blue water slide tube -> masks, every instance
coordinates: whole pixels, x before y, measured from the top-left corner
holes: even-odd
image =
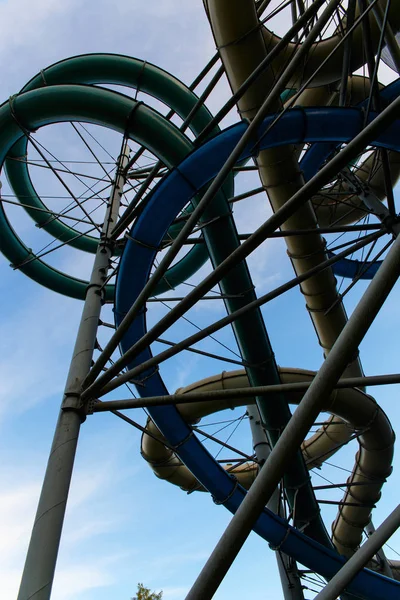
[[[120,323],[147,281],[156,255],[156,250],[174,218],[200,189],[212,180],[221,168],[247,127],[246,123],[240,123],[225,130],[194,151],[155,188],[148,204],[132,229],[121,259],[116,288],[115,308],[116,324]],[[262,141],[247,146],[239,160],[244,160],[254,156],[261,150],[288,144],[319,143],[338,145],[352,140],[364,127],[364,114],[361,108],[308,108],[294,109],[287,113],[263,136],[273,120],[274,116],[266,117],[255,138]],[[203,486],[208,489],[217,503],[222,504],[234,514],[247,492],[215,461],[180,415],[174,406],[149,407],[151,417],[183,462],[195,475]],[[343,557],[317,543],[290,526],[282,519],[265,509],[256,522],[254,530],[274,547],[278,547],[311,570],[329,579],[338,571],[345,561]],[[377,600],[382,598],[397,600],[400,596],[400,583],[366,569],[359,573],[347,589],[358,597]],[[142,397],[168,394],[167,390],[158,370],[145,373],[145,386],[138,386],[138,392]],[[396,120],[372,145],[400,152],[400,120]],[[121,349],[124,353],[145,334],[146,320],[144,311],[135,320],[121,342]],[[133,368],[152,357],[151,348],[146,348],[128,367]],[[305,158],[305,168],[312,172]],[[377,115],[371,113],[369,121]]]

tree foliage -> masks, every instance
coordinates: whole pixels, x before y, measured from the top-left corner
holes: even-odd
[[[160,593],[151,592],[149,588],[144,587],[143,583],[138,583],[138,590],[137,588],[136,596],[131,599],[134,600],[162,600],[163,591],[158,592]]]

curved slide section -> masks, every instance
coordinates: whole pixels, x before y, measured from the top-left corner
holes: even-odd
[[[336,32],[332,35],[313,44],[306,59],[290,82],[290,88],[298,88],[307,81],[314,72],[318,69],[340,42],[345,21],[343,19]],[[230,26],[226,19],[221,19],[219,15],[224,15],[228,14],[230,19],[241,9],[242,0],[203,0],[209,19],[218,21],[218,28],[214,29],[216,36],[225,36],[225,28]],[[337,51],[327,61],[312,82],[312,88],[337,82],[341,77],[343,61],[343,47],[339,47]],[[361,24],[353,31],[350,70],[354,72],[364,65],[366,60],[364,51],[362,26]],[[289,43],[280,54],[272,63],[272,68],[275,73],[281,72],[289,62],[298,46],[294,43]],[[265,46],[270,52],[282,39],[266,26],[260,23],[260,27]],[[379,45],[380,29],[370,11],[369,16],[369,26],[371,38],[371,50],[375,54]],[[389,22],[394,33],[398,33],[400,29],[400,13],[398,0],[390,5]],[[238,37],[233,36],[227,39],[226,46],[239,45],[237,41]],[[238,47],[237,52],[239,65],[244,55]],[[386,7],[386,0],[380,0],[379,4],[382,12]],[[221,46],[219,50],[222,56],[226,47]],[[359,17],[359,9],[357,5],[355,18]],[[238,71],[234,71],[234,76],[238,75]]]
[[[23,93],[48,86],[72,84],[112,84],[142,91],[154,97],[176,112],[182,119],[186,119],[198,101],[198,97],[182,82],[165,71],[145,61],[123,55],[103,54],[89,54],[73,57],[53,64],[31,79],[19,93]],[[22,137],[10,150],[5,164],[7,177],[15,195],[23,204],[31,207],[25,207],[32,219],[49,234],[63,242],[83,251],[95,253],[99,239],[89,235],[76,236],[76,230],[57,219],[49,219],[50,212],[37,194],[31,180],[27,163],[20,157],[26,157],[28,141],[26,137]],[[209,259],[205,245],[199,244],[192,247],[186,255],[167,272],[166,276],[158,285],[156,295],[170,290],[193,275]],[[204,105],[200,105],[194,114],[189,128],[197,136],[212,120],[212,115]],[[233,197],[233,176],[230,176],[218,196]],[[174,224],[169,230],[167,239],[174,239],[179,232],[182,224]],[[110,300],[114,293],[114,285],[108,285],[106,291],[107,296]],[[182,134],[191,150],[194,145]],[[220,127],[215,127],[213,132],[217,133]],[[77,287],[71,281],[71,288]]]
[[[312,47],[304,63],[298,70],[296,75],[289,84],[293,87],[298,88],[309,79],[337,46],[341,39],[344,24],[343,20],[334,35],[316,42]],[[311,86],[315,87],[336,82],[341,78],[344,50],[342,45],[326,63],[313,80]],[[354,73],[366,63],[363,39],[363,30],[361,22],[355,29],[352,35],[351,48],[351,58],[349,70]],[[368,18],[370,34],[371,53],[376,54],[378,48],[381,30],[370,10]],[[275,72],[280,72],[287,64],[296,49],[296,44],[290,43],[273,63]],[[388,20],[394,33],[400,32],[400,2],[396,0],[390,6]],[[262,31],[266,47],[270,49],[278,44],[280,38],[267,28],[263,26]],[[379,4],[382,11],[386,9],[386,0],[380,0]],[[359,7],[357,3],[355,16],[356,20],[360,16]],[[231,2],[229,14],[234,10]],[[220,5],[221,0],[212,0]]]
[[[357,278],[368,280],[372,278],[382,264],[381,260],[362,263],[355,259],[348,259],[344,258],[333,266],[333,272],[338,276],[352,279]],[[320,167],[323,161],[329,158],[338,148],[335,144],[316,143],[310,148],[301,162],[301,166],[306,180],[313,176]],[[386,195],[382,179],[383,171],[380,164],[370,171],[371,162],[376,157],[374,152],[356,171],[356,175],[363,181],[367,182],[379,200],[383,200]],[[318,195],[313,198],[314,209],[318,217],[319,226],[328,226],[332,221],[332,217],[337,218],[341,225],[351,221],[347,209],[340,206],[335,207],[324,201],[317,206],[318,200]],[[380,90],[380,102],[385,107],[400,94],[400,78]],[[400,156],[397,152],[388,152],[391,174],[393,182],[397,181]],[[351,198],[350,213],[361,216],[359,209],[360,204],[358,197]],[[326,93],[320,89],[310,91],[319,94]],[[361,80],[365,78],[354,76],[352,80],[354,86],[354,80]],[[360,100],[360,88],[355,99]],[[360,109],[365,105],[365,101],[359,103]],[[356,89],[360,87],[361,82],[356,84]],[[330,258],[334,255],[328,251],[328,255]]]

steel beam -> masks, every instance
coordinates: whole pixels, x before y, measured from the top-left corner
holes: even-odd
[[[384,36],[386,44],[394,64],[398,73],[400,74],[400,47],[395,35],[389,22],[388,22],[384,30]],[[380,4],[375,4],[373,10],[374,15],[377,22],[381,30],[384,23],[384,12]],[[371,4],[371,0],[367,0],[368,3]]]
[[[93,409],[94,412],[105,412],[111,410],[118,409],[123,410],[133,408],[141,408],[153,406],[172,405],[200,402],[212,402],[216,400],[227,399],[247,398],[280,392],[288,394],[299,392],[307,392],[313,381],[308,382],[304,382],[281,384],[243,388],[210,391],[206,392],[193,392],[185,394],[174,394],[162,396],[152,396],[144,398],[132,399],[121,399],[96,403]],[[387,374],[389,375],[366,376],[340,379],[336,384],[333,389],[363,388],[365,386],[391,385],[400,383],[400,374]]]
[[[381,548],[376,552],[376,556],[379,560],[381,564],[382,572],[387,577],[393,578],[393,573],[388,560],[383,549]],[[365,529],[366,534],[370,537],[376,531],[374,526],[371,520]]]

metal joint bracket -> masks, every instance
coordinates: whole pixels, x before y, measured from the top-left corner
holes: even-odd
[[[188,434],[188,435],[184,437],[181,441],[170,447],[172,448],[174,452],[178,450],[181,447],[194,435],[194,431],[192,429]]]
[[[125,134],[130,132],[130,131],[133,126],[134,117],[136,112],[144,103],[139,100],[135,100],[135,104],[129,113],[127,117],[126,122]]]
[[[99,249],[100,253],[104,254],[108,252],[109,251],[109,247],[111,244],[109,240],[109,238],[106,234],[102,232],[100,236]]]
[[[147,386],[145,382],[152,378],[155,374],[159,372],[159,367],[160,366],[156,365],[149,374],[145,376],[140,379],[132,379],[131,378],[130,383],[144,387]]]
[[[98,399],[92,398],[86,402],[86,412],[85,410],[86,415],[90,415],[94,414],[94,408],[96,404],[97,402],[98,404]]]
[[[21,130],[27,138],[29,138],[31,133],[34,133],[38,130],[34,129],[28,129],[19,119],[16,113],[15,108],[15,101],[19,94],[15,94],[10,96],[8,102],[11,116]]]
[[[82,422],[86,421],[86,416],[87,412],[86,408],[87,404],[82,401],[80,393],[72,392],[71,393],[65,392],[61,407],[61,411],[74,411],[78,413]]]
[[[89,283],[86,288],[86,296],[87,294],[91,288],[96,288],[98,289],[94,289],[94,294],[95,294],[101,297],[101,304],[104,305],[106,301],[105,294],[104,284],[100,284],[94,283],[91,284]]]
[[[158,251],[162,249],[162,247],[160,246],[154,246],[140,240],[131,236],[127,233],[125,233],[125,239],[127,239],[143,247],[151,250]]]

